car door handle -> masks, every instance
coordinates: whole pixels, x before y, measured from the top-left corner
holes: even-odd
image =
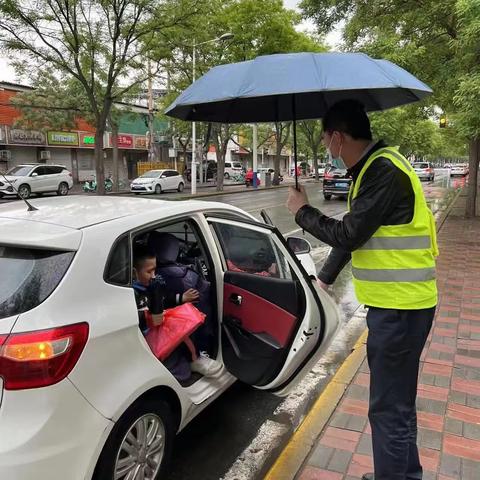
[[[229,299],[231,303],[232,303],[238,306],[241,306],[243,301],[243,297],[241,295],[237,294],[231,294]]]

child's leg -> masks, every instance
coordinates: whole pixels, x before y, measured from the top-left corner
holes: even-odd
[[[188,338],[185,338],[184,342],[187,346],[190,352],[192,357],[192,361],[195,361],[198,357],[196,351],[196,349],[190,337],[186,337]]]

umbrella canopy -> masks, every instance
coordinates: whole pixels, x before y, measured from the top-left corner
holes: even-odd
[[[167,115],[185,120],[227,123],[256,123],[321,118],[331,105],[340,100],[353,98],[362,102],[367,111],[382,110],[418,101],[433,92],[429,87],[402,68],[386,60],[376,60],[363,53],[296,53],[262,56],[250,61],[218,66],[213,68],[185,90],[166,110]]]

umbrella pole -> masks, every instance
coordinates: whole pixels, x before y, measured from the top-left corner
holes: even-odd
[[[296,114],[295,95],[292,95],[292,102],[293,124],[293,131],[294,153],[294,167],[295,183],[295,187],[298,191],[299,189],[298,181],[297,166],[298,161],[297,158],[297,141],[296,120]]]

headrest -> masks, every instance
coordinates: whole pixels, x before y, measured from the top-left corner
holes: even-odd
[[[166,263],[167,262],[175,262],[179,254],[180,244],[179,239],[172,234],[163,232],[154,231],[150,233],[148,241],[148,246],[155,252],[158,262]]]

